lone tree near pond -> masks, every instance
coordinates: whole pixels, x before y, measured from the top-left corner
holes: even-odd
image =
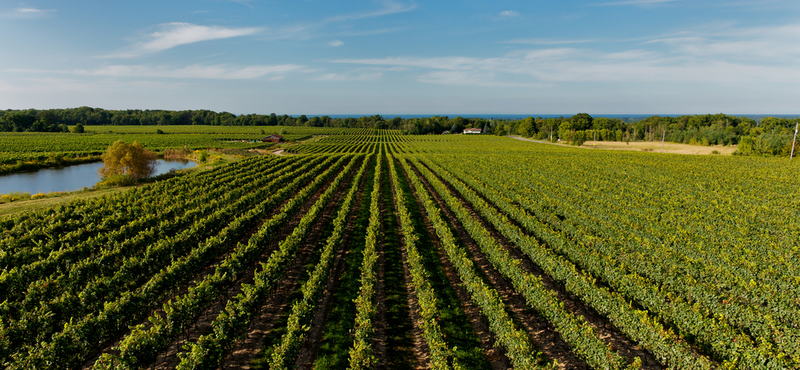
[[[152,175],[155,169],[155,165],[154,160],[157,158],[155,154],[143,148],[141,144],[136,141],[132,144],[118,140],[113,143],[101,157],[104,163],[104,167],[100,168],[98,172],[104,179],[116,175],[124,175],[134,179],[146,178]]]

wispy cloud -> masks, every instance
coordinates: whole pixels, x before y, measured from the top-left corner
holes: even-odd
[[[344,45],[344,42],[343,42],[339,40],[334,40],[328,43],[328,45],[332,47],[336,47]]]
[[[388,28],[358,31],[355,31],[351,28],[341,28],[341,31],[331,31],[336,25],[356,20],[386,16],[398,13],[408,12],[416,8],[415,3],[401,3],[393,1],[381,1],[382,7],[373,10],[361,12],[357,12],[330,17],[311,22],[302,22],[275,27],[265,28],[264,33],[267,38],[274,39],[297,39],[304,40],[335,36],[359,36],[392,33],[406,28]]]
[[[46,17],[55,13],[56,13],[56,9],[44,9],[30,8],[25,7],[21,8],[17,8],[10,12],[2,14],[2,17],[6,18],[27,19],[34,19]]]
[[[369,11],[348,14],[330,17],[322,21],[328,23],[339,22],[343,21],[379,17],[399,13],[407,12],[416,8],[415,3],[410,3],[406,4],[393,1],[382,1],[383,7],[380,9]]]
[[[511,18],[520,17],[520,13],[517,11],[511,10],[508,10],[500,12],[500,16],[508,18]]]
[[[288,73],[303,70],[303,66],[291,64],[283,65],[258,65],[241,67],[222,65],[205,66],[199,65],[192,65],[181,67],[170,67],[146,65],[115,65],[92,70],[79,70],[71,72],[79,75],[113,77],[133,77],[203,79],[254,79],[267,77],[273,79],[283,78]]]
[[[800,24],[793,24],[765,27],[742,27],[738,25],[718,25],[708,30],[693,32],[686,32],[673,36],[649,40],[645,44],[660,44],[672,49],[678,53],[696,58],[720,60],[734,60],[772,64],[788,64],[800,62]]]
[[[112,58],[127,58],[136,57],[169,49],[182,45],[205,41],[252,35],[262,30],[261,28],[229,28],[217,26],[205,26],[186,23],[174,22],[160,25],[160,30],[149,34],[144,38],[147,40],[135,44],[125,50],[106,56]]]
[[[680,36],[654,39],[620,51],[600,51],[588,48],[558,47],[514,51],[498,57],[480,58],[455,56],[447,57],[415,57],[411,56],[365,59],[343,59],[332,61],[336,63],[405,68],[415,75],[419,82],[451,85],[494,86],[525,86],[546,83],[577,82],[604,82],[611,83],[634,82],[704,82],[725,83],[742,82],[755,83],[759,82],[800,83],[800,71],[795,67],[800,61],[800,23],[773,27],[753,28],[732,28],[712,34],[684,32]]]

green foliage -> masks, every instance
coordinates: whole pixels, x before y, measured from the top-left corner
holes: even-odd
[[[514,367],[520,369],[529,369],[546,368],[540,365],[542,359],[541,353],[533,352],[528,338],[517,326],[505,310],[499,294],[496,290],[487,285],[479,276],[473,263],[469,258],[463,247],[457,244],[450,228],[442,217],[442,212],[431,198],[424,186],[405,159],[401,162],[424,206],[427,214],[436,232],[449,259],[454,266],[464,287],[469,293],[473,302],[488,319],[491,330],[497,338],[499,344],[503,346]]]
[[[507,217],[500,213],[478,196],[472,188],[449,174],[447,170],[431,163],[425,157],[426,166],[432,168],[432,172],[424,167],[418,168],[450,206],[469,233],[499,272],[504,275],[525,298],[529,304],[555,324],[565,341],[594,368],[615,369],[629,368],[622,356],[606,346],[599,336],[582,317],[572,314],[563,308],[556,293],[547,289],[539,278],[532,275],[521,267],[521,262],[512,257],[490,234],[444,186],[434,173],[448,182],[478,210],[509,240],[523,241],[525,237],[519,229],[511,225]],[[630,366],[631,370],[638,368],[640,364],[635,363]],[[457,168],[450,163],[448,167]]]
[[[381,187],[383,152],[379,151],[376,161],[370,205],[370,215],[362,261],[359,294],[355,301],[356,311],[355,326],[353,331],[354,341],[349,353],[349,369],[372,369],[377,361],[372,344],[372,337],[374,330],[373,322],[377,311],[376,293],[375,286],[377,282],[376,271],[376,264],[378,257],[376,246],[380,225],[380,213],[379,202]]]
[[[115,175],[122,175],[127,176],[134,181],[140,179],[150,177],[154,171],[154,161],[156,158],[155,154],[143,148],[141,144],[135,141],[131,144],[118,140],[111,145],[101,157],[104,164],[97,172],[104,178],[108,178]]]
[[[75,133],[84,133],[85,131],[84,127],[80,122],[70,129],[70,132]]]
[[[751,136],[746,136],[742,138],[734,155],[776,156],[784,156],[788,157],[790,155],[793,136],[787,129],[782,132],[777,134],[771,133],[762,133],[755,137]]]
[[[592,116],[586,113],[578,113],[570,118],[570,122],[572,123],[572,129],[579,131],[583,131],[592,128],[593,120]]]
[[[274,346],[269,364],[271,369],[290,369],[296,359],[313,314],[329,275],[333,261],[335,249],[341,241],[346,223],[346,219],[356,198],[358,188],[361,179],[366,171],[369,160],[365,158],[361,167],[356,175],[333,223],[335,227],[332,235],[328,238],[319,262],[302,289],[303,297],[300,301],[294,303],[287,324],[286,332],[282,337],[280,343]]]
[[[234,149],[268,148],[274,143],[263,143],[259,141],[263,136],[258,131],[248,127],[177,126],[160,128],[165,133],[178,133],[182,135],[157,135],[147,126],[114,126],[114,133],[94,126],[86,126],[84,134],[76,135],[69,133],[36,133],[32,132],[0,133],[0,174],[75,163],[83,163],[98,160],[100,155],[117,140],[137,141],[152,151],[162,152],[168,149],[186,149],[190,150],[211,148]],[[286,140],[292,141],[308,137],[313,133],[341,134],[341,129],[336,130],[323,128],[311,129],[299,129],[297,134],[285,135]],[[63,158],[55,163],[52,158]],[[274,133],[280,128],[274,128]]]
[[[31,199],[31,194],[28,192],[12,192],[10,193],[1,195],[0,198],[0,204],[5,203],[7,203],[20,200],[26,200]]]
[[[532,137],[535,135],[537,131],[535,122],[532,117],[528,117],[520,123],[517,129],[517,133],[522,136],[527,138]]]
[[[281,277],[285,274],[287,265],[294,257],[307,232],[330,200],[338,186],[330,186],[302,218],[289,237],[282,241],[276,251],[271,254],[267,262],[262,265],[260,270],[256,272],[254,283],[245,287],[243,293],[229,300],[222,314],[217,317],[212,324],[213,332],[200,338],[197,342],[190,345],[187,352],[179,354],[181,360],[176,369],[216,369],[223,359],[223,354],[244,334],[255,310],[259,307],[267,293],[273,290]],[[350,162],[346,170],[340,171],[333,183],[338,185],[353,166],[353,155],[341,156],[335,164],[317,177],[314,182],[305,188],[283,208],[297,210],[345,162]],[[252,238],[246,249],[250,261],[259,255],[254,252],[263,250],[263,239],[266,233],[256,233],[257,238]],[[234,266],[241,264],[236,258],[229,262]]]
[[[430,351],[427,368],[457,368],[454,330],[475,334],[468,325],[453,330],[450,306],[461,306],[457,300],[439,301],[437,293],[450,281],[436,283],[429,273],[444,263],[487,323],[495,342],[517,368],[551,368],[551,362],[531,346],[530,333],[519,325],[519,311],[511,311],[483,271],[497,271],[583,362],[594,368],[636,368],[640,360],[627,361],[580,313],[584,308],[598,314],[606,330],[612,330],[653,355],[663,368],[779,369],[800,367],[798,234],[800,229],[795,210],[800,163],[775,158],[661,155],[630,152],[596,151],[526,142],[490,135],[405,136],[397,132],[358,129],[354,135],[334,135],[297,146],[303,155],[255,157],[207,171],[0,221],[0,297],[0,362],[9,369],[80,367],[117,341],[118,345],[94,363],[94,369],[146,368],[218,301],[211,329],[198,340],[186,342],[178,368],[218,368],[282,279],[315,225],[334,217],[333,232],[289,316],[284,337],[274,352],[274,368],[291,367],[330,274],[333,255],[357,198],[370,199],[360,209],[370,236],[356,241],[350,255],[366,278],[347,281],[361,288],[357,311],[348,297],[343,305],[360,319],[348,321],[339,340],[352,343],[353,364],[373,365],[370,347],[377,263],[373,251],[379,231],[402,237],[406,254],[396,259],[408,268],[410,286],[419,304],[417,327]],[[373,206],[382,193],[394,195],[399,228],[374,216],[392,210]],[[479,264],[454,232],[469,236],[489,264]],[[760,135],[784,135],[776,128],[741,139],[740,148],[755,150]],[[375,166],[377,177],[359,194],[359,181]],[[380,150],[389,161],[359,160]],[[244,276],[253,276],[250,284],[235,285]],[[540,136],[547,120],[536,120]],[[240,289],[242,293],[228,298],[230,289]],[[421,254],[435,261],[423,264]],[[576,304],[564,304],[565,294]],[[611,129],[595,127],[585,133]]]

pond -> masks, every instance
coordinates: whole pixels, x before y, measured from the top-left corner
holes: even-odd
[[[42,169],[35,172],[13,174],[0,176],[0,194],[7,194],[13,192],[26,192],[31,194],[79,190],[85,187],[91,187],[100,181],[96,171],[103,166],[103,162],[95,162],[58,168]],[[176,160],[178,161],[158,159],[156,162],[154,175],[166,173],[173,169],[182,169],[196,166],[196,162]]]

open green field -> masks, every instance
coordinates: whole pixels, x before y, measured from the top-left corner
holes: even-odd
[[[53,167],[99,160],[99,156],[116,140],[121,140],[131,143],[137,140],[148,150],[160,153],[167,149],[185,149],[194,150],[211,148],[226,149],[266,149],[276,145],[272,143],[261,143],[261,139],[266,136],[282,133],[285,141],[291,142],[310,138],[316,135],[336,135],[348,132],[359,132],[355,129],[266,126],[255,127],[251,126],[86,126],[86,132],[82,134],[66,133],[0,132],[0,174],[30,170],[45,167]]]
[[[0,363],[6,369],[59,368],[129,369],[138,368],[214,369],[224,368],[549,369],[556,363],[562,369],[800,369],[800,163],[788,159],[585,149],[528,142],[505,137],[455,135],[413,136],[378,130],[359,130],[315,139],[286,148],[287,155],[258,156],[152,184],[0,219]]]
[[[300,137],[305,137],[313,135],[336,135],[356,130],[357,129],[293,126],[221,126],[197,125],[153,126],[106,126],[85,126],[85,131],[93,133],[106,133],[110,132],[124,134],[155,134],[156,130],[160,130],[167,134],[206,134],[211,135],[215,134],[224,135],[234,134],[255,137],[259,139],[265,135],[280,134],[290,140],[294,140]]]

